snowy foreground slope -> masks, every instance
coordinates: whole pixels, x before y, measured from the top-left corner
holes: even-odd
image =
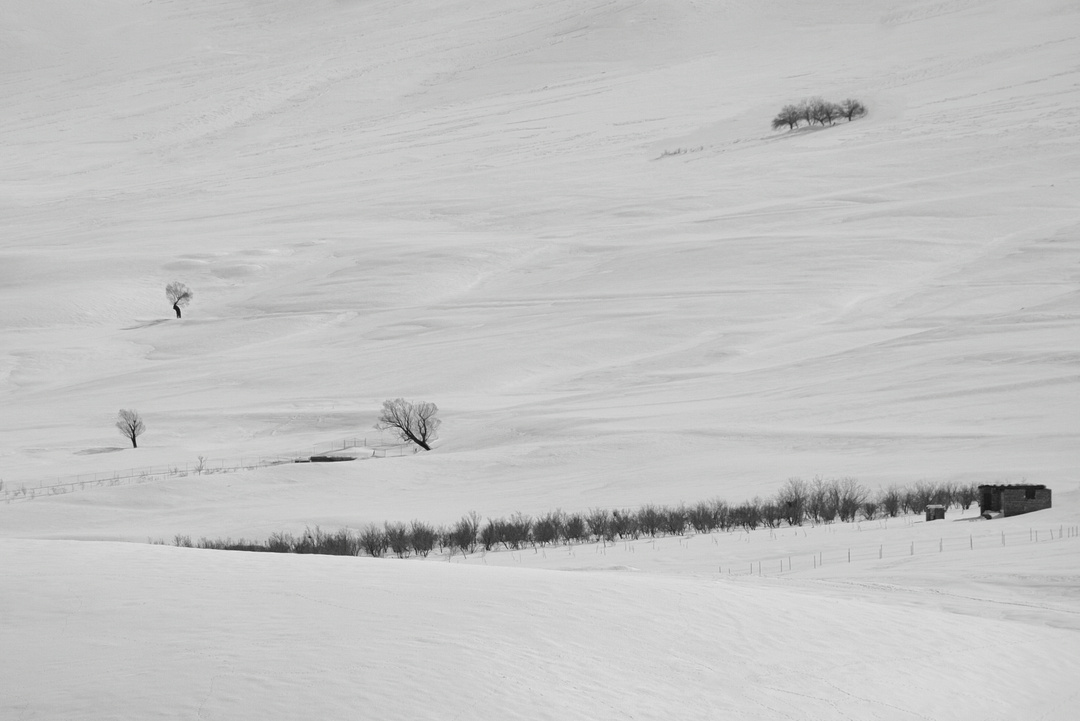
[[[691,0],[4,0],[0,27],[0,478],[6,490],[42,487],[58,478],[227,458],[272,456],[348,436],[389,443],[370,429],[382,399],[400,396],[437,402],[445,430],[434,452],[351,463],[145,480],[0,503],[0,719],[575,718],[1068,719],[1076,708],[1080,618],[1080,449],[1080,7],[1070,0],[695,2]],[[1054,509],[1006,521],[921,524],[913,519],[406,562],[213,552],[144,544],[181,535],[262,539],[274,531],[415,519],[444,524],[473,509],[485,516],[769,495],[790,476],[856,476],[865,484],[1031,480],[1054,488]],[[822,130],[768,131],[779,106],[813,96],[862,99],[870,116]],[[118,408],[139,408],[149,428],[135,451],[111,427]],[[173,320],[163,289],[177,279],[197,293],[183,320]]]

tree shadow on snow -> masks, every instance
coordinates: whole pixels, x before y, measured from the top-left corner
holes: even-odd
[[[166,322],[172,319],[158,319],[156,320],[146,321],[133,326],[123,328],[123,330],[133,330],[145,328],[157,325]]]
[[[125,447],[104,447],[90,448],[74,452],[75,455],[91,455],[114,452],[125,450]]]

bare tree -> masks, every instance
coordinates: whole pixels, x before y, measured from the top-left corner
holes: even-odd
[[[899,513],[903,504],[903,497],[900,489],[894,484],[885,489],[879,490],[878,501],[884,514],[889,517],[896,517]]]
[[[796,105],[790,104],[783,107],[779,113],[772,121],[772,127],[774,130],[779,129],[786,125],[788,126],[789,130],[796,128],[803,117],[803,111]]]
[[[849,122],[854,119],[866,115],[867,111],[866,107],[860,101],[849,98],[840,103],[839,107],[841,116],[846,118]]]
[[[854,478],[846,477],[834,482],[837,501],[836,505],[841,521],[852,522],[856,520],[856,515],[868,498],[870,493]]]
[[[402,441],[412,441],[425,450],[431,450],[430,443],[438,437],[437,431],[442,422],[437,418],[438,408],[434,403],[425,402],[412,403],[399,398],[384,401],[382,410],[374,427],[379,430],[394,430]]]
[[[145,426],[137,410],[120,409],[118,413],[116,424],[115,424],[120,433],[129,439],[132,443],[133,448],[137,448],[137,437],[141,435],[145,430]]]
[[[967,509],[979,499],[978,483],[972,482],[970,483],[958,486],[955,498],[957,503],[963,508]]]
[[[805,121],[809,125],[813,124],[812,101],[803,100],[796,108],[798,112],[798,120]]]
[[[177,318],[181,318],[181,308],[187,306],[193,298],[193,291],[180,281],[175,281],[167,285],[166,290],[167,299],[171,302]]]
[[[834,490],[835,481],[827,481],[820,477],[815,477],[812,483],[808,488],[806,515],[815,523],[829,523],[833,521],[837,513],[837,499]]]
[[[777,494],[777,502],[786,521],[792,526],[801,525],[806,515],[810,491],[807,483],[800,478],[794,477],[789,479]]]

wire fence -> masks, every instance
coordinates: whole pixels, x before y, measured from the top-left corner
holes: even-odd
[[[955,552],[997,549],[1035,543],[1046,543],[1080,538],[1080,526],[1059,525],[1050,527],[983,533],[932,539],[921,538],[898,543],[853,546],[792,555],[775,555],[765,559],[746,561],[732,560],[728,565],[720,564],[718,572],[728,575],[782,576],[789,573],[829,568],[851,563]]]
[[[0,501],[7,503],[30,500],[38,497],[60,495],[90,488],[145,483],[179,477],[230,473],[287,464],[342,460],[359,460],[410,455],[415,452],[415,447],[407,443],[370,443],[368,438],[354,437],[318,444],[302,451],[271,456],[250,456],[227,459],[211,459],[200,455],[196,462],[120,469],[46,478],[14,484],[0,480]],[[337,455],[348,451],[353,451],[352,455]],[[364,453],[357,453],[355,449],[364,449]]]

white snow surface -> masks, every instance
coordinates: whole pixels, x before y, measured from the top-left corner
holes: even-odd
[[[1073,0],[497,0],[3,0],[0,26],[0,570],[0,720],[15,719],[1041,719],[1071,718],[1080,700],[1080,334],[1080,6]],[[769,496],[790,476],[856,477],[868,487],[926,481],[1045,483],[1054,490],[1054,509],[997,521],[903,519],[404,561],[218,552],[147,544],[178,535],[264,539],[271,533],[414,519],[448,524],[472,509],[484,517]],[[76,486],[65,494],[11,492],[146,467],[287,454],[350,437],[375,450],[394,440],[371,429],[382,401],[395,396],[438,403],[443,434],[430,453]],[[869,116],[823,129],[771,132],[768,123],[782,105],[813,96],[862,99]],[[118,408],[138,408],[148,427],[135,450],[112,428]],[[163,288],[178,279],[196,295],[176,321]]]

